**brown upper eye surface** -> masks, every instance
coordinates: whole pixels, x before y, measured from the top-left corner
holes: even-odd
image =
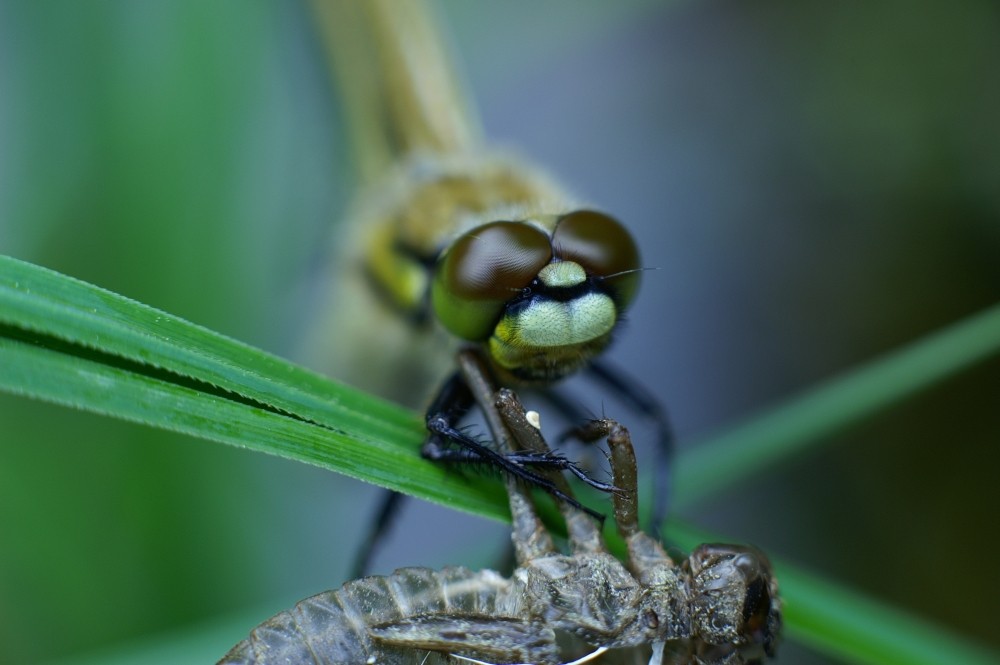
[[[599,277],[617,275],[607,281],[617,296],[620,306],[625,307],[633,300],[638,289],[640,260],[637,246],[629,231],[612,217],[596,211],[583,210],[570,213],[560,219],[553,234],[552,245],[557,258],[576,262],[584,268],[588,274]]]
[[[487,338],[501,313],[504,305],[537,277],[538,273],[552,258],[551,244],[547,235],[533,226],[519,222],[500,221],[487,224],[469,231],[453,243],[439,263],[432,286],[432,303],[437,317],[451,332],[465,339],[475,340]]]
[[[443,276],[452,292],[458,297],[482,299],[509,299],[512,295],[511,291],[525,288],[551,259],[551,246],[545,234],[533,226],[518,222],[501,222],[490,223],[472,230],[453,243],[442,265]]]

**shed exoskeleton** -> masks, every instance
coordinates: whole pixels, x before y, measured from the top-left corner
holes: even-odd
[[[628,549],[627,566],[607,551],[596,519],[559,501],[569,535],[569,554],[559,553],[525,489],[514,480],[507,480],[517,567],[509,578],[489,570],[475,572],[463,567],[401,569],[388,576],[366,577],[310,598],[264,622],[222,659],[219,665],[343,664],[524,663],[547,665],[592,661],[601,663],[751,665],[773,656],[781,626],[780,599],[770,565],[764,554],[749,546],[705,544],[677,565],[658,542],[638,528],[636,464],[628,429],[610,419],[593,422],[584,434],[592,438],[607,436],[614,486],[614,519]],[[495,393],[475,352],[462,352],[459,364],[491,417],[495,436],[521,450],[542,452],[548,449],[538,430],[528,422],[515,393],[505,389]],[[551,480],[569,492],[563,477],[552,474]]]

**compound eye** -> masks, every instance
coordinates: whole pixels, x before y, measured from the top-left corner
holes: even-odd
[[[537,277],[539,271],[552,260],[552,250],[548,236],[533,226],[519,222],[500,221],[487,224],[468,231],[453,243],[438,262],[432,284],[432,305],[437,317],[450,332],[461,338],[472,341],[480,341],[488,338],[502,314],[506,303],[515,297]]]
[[[580,264],[590,276],[609,278],[603,282],[609,286],[618,306],[623,309],[629,305],[638,291],[640,262],[638,249],[629,231],[612,217],[596,211],[582,210],[569,213],[560,219],[553,234],[552,243],[556,257],[562,260],[570,260]]]

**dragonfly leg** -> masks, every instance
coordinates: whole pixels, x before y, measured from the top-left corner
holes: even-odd
[[[370,567],[375,551],[379,547],[402,508],[407,496],[391,490],[383,490],[378,511],[374,522],[365,535],[360,546],[357,551],[350,572],[350,579],[357,579],[370,573]]]
[[[547,469],[568,470],[598,489],[606,491],[614,491],[613,485],[592,479],[574,464],[560,455],[549,452],[528,454],[523,452],[502,453],[470,436],[458,427],[458,423],[471,407],[474,399],[465,373],[458,371],[447,380],[428,412],[426,422],[429,435],[421,451],[424,457],[433,461],[466,464],[487,464],[519,480],[540,488],[561,500],[602,520],[602,515],[584,506],[561,490],[550,480],[534,469]],[[491,401],[483,407],[487,417],[495,416],[495,408],[492,404],[492,388],[487,388]],[[484,369],[478,369],[479,377],[483,382],[489,382]]]
[[[425,446],[422,453],[425,458],[439,462],[469,463],[490,465],[516,479],[547,492],[556,498],[603,521],[604,515],[580,504],[577,500],[558,489],[554,483],[530,469],[521,461],[513,461],[505,454],[499,453],[474,439],[445,421],[428,418],[428,427],[433,437],[444,439],[456,444],[460,448],[444,448],[437,445]],[[533,465],[544,466],[549,462],[544,458],[532,458]],[[520,456],[514,454],[515,460]],[[596,483],[600,486],[605,483]]]
[[[647,531],[656,537],[660,536],[660,527],[667,517],[671,484],[671,468],[674,456],[675,440],[668,413],[660,401],[643,385],[617,368],[598,360],[589,364],[587,370],[595,381],[611,389],[638,412],[652,421],[656,429],[656,447],[653,508],[651,515],[651,523]]]
[[[525,465],[549,471],[568,471],[588,485],[598,490],[611,493],[616,491],[617,487],[613,483],[600,481],[591,477],[577,465],[558,453],[552,451],[536,452],[521,451],[506,454],[507,459]]]

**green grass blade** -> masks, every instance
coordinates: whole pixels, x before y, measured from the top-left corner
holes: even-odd
[[[130,300],[54,272],[5,257],[0,259],[0,389],[139,423],[298,460],[425,499],[497,519],[506,517],[506,502],[499,481],[471,484],[420,458],[417,452],[423,433],[422,423],[410,412],[313,374],[281,359]]]
[[[809,646],[845,662],[872,665],[939,665],[943,663],[961,663],[965,665],[1000,665],[999,654],[924,620],[781,561],[772,560],[780,585],[787,638]],[[691,549],[704,542],[720,542],[720,537],[672,520],[669,529],[671,540],[686,549]]]
[[[421,438],[422,425],[412,413],[393,404],[339,384],[275,356],[127,298],[59,273],[8,257],[0,256],[0,324],[5,324],[204,383],[313,422],[333,422],[381,437],[388,442],[411,446]]]
[[[24,334],[31,332],[87,350],[130,362],[149,371],[160,370],[163,381],[190,379],[210,393],[212,386],[305,421],[353,433],[358,443],[369,445],[374,441],[401,447],[412,457],[411,466],[433,468],[413,454],[423,430],[414,414],[379,399],[341,385],[264,352],[100,288],[9,257],[0,257],[0,322]],[[1000,306],[996,306],[832,381],[776,409],[686,452],[678,460],[676,507],[684,507],[783,457],[801,449],[1000,350]],[[97,404],[75,403],[63,395],[63,403],[116,415]],[[382,474],[363,479],[394,488],[398,482]],[[336,469],[340,463],[304,456],[296,458]],[[46,398],[43,393],[20,390],[5,378],[6,389]],[[418,488],[410,487],[419,496],[430,499]],[[264,446],[260,450],[288,455]]]
[[[972,365],[1000,352],[1000,304],[927,336],[814,388],[772,410],[751,418],[747,422],[691,447],[677,462],[675,507],[688,506],[780,460],[804,449]]]
[[[311,464],[432,501],[496,519],[505,519],[504,497],[498,483],[471,484],[421,459],[415,452],[357,432],[303,421],[250,403],[241,402],[122,367],[111,362],[84,358],[7,336],[0,336],[0,363],[3,367],[0,389],[201,438],[273,454]]]

